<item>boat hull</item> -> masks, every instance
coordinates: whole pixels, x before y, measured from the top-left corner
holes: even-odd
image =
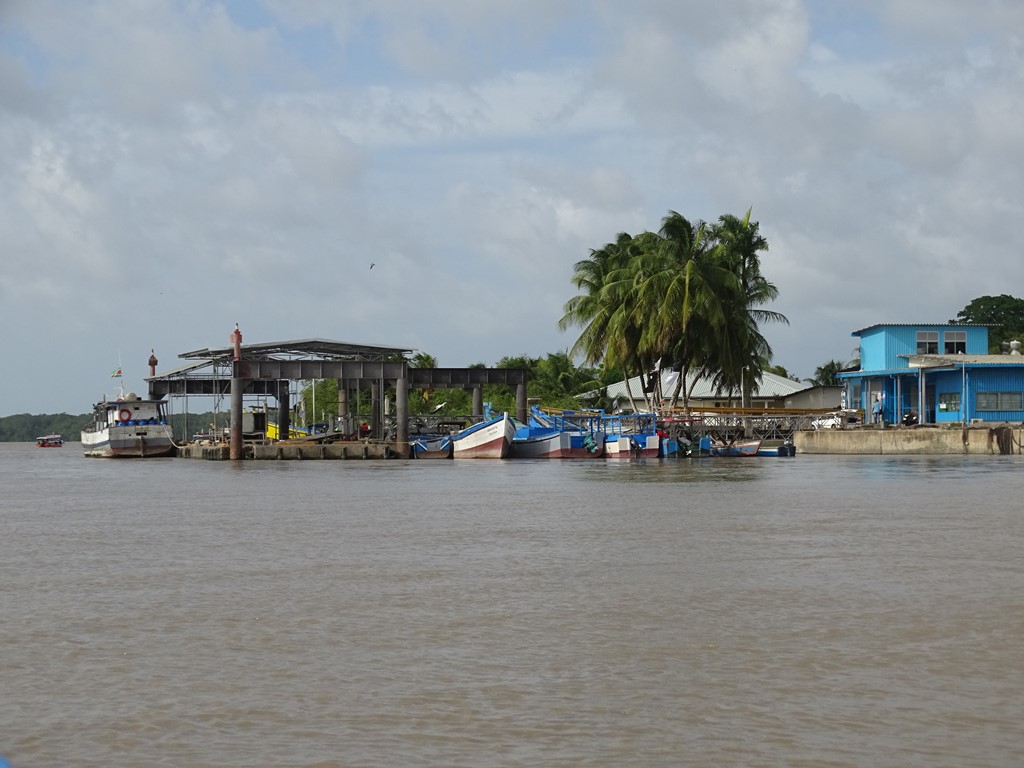
[[[753,457],[757,456],[761,445],[761,441],[748,441],[729,444],[720,444],[712,446],[712,455],[724,457]]]
[[[605,435],[601,433],[575,433],[555,430],[546,433],[517,436],[512,441],[509,455],[513,458],[581,459],[602,458],[604,451]]]
[[[794,445],[787,444],[771,447],[763,447],[759,448],[756,455],[759,457],[791,457],[796,455],[796,450]]]
[[[656,434],[639,434],[635,435],[623,435],[609,436],[605,446],[605,454],[607,458],[657,458],[660,454],[660,437]]]
[[[82,432],[82,446],[85,457],[108,458],[149,458],[175,455],[176,449],[170,431],[170,427],[163,426],[160,430],[149,429],[137,431],[122,427],[115,427],[90,433]]]
[[[452,446],[453,458],[458,459],[483,458],[498,459],[507,457],[515,431],[515,425],[506,413],[500,417],[474,425],[452,436]]]
[[[173,456],[177,450],[173,438],[173,432],[165,417],[162,401],[146,400],[129,396],[129,399],[100,403],[94,406],[93,422],[82,429],[81,438],[83,452],[86,457],[107,458],[147,458]]]
[[[453,458],[452,442],[450,436],[444,436],[435,438],[422,438],[414,439],[411,443],[411,457],[417,459],[426,459],[430,460],[439,459],[444,460]]]

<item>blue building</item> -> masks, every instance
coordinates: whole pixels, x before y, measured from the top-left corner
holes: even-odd
[[[845,386],[844,396],[849,408],[863,408],[866,422],[871,422],[874,401],[880,402],[882,419],[888,423],[900,423],[909,415],[919,423],[1024,422],[1024,357],[1020,356],[1019,342],[1013,342],[1006,354],[988,355],[988,327],[983,325],[923,324],[880,324],[854,331],[852,335],[860,338],[860,370],[838,374]]]

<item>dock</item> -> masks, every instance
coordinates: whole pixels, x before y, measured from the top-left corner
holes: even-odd
[[[311,441],[281,441],[281,442],[261,444],[257,443],[243,445],[241,459],[246,460],[378,460],[404,458],[409,455],[408,446],[403,453],[398,443],[365,441],[359,442],[318,443]],[[216,461],[228,461],[231,457],[230,443],[190,444],[179,447],[178,458]]]

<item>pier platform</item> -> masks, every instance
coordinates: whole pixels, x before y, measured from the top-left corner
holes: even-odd
[[[243,446],[243,460],[374,460],[404,458],[408,457],[408,447],[405,445],[405,453],[401,453],[401,444],[390,442],[341,442],[326,444],[311,442],[284,442],[265,444],[247,444]],[[229,446],[225,444],[204,445],[200,444],[189,444],[178,449],[178,458],[218,461],[229,461]]]
[[[826,429],[798,431],[792,435],[798,454],[860,455],[947,455],[951,454],[994,455],[1020,454],[1024,438],[1024,424],[996,424],[951,427],[927,425],[879,428],[867,426],[848,429]]]

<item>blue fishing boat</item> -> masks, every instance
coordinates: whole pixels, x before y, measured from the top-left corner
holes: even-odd
[[[756,455],[760,457],[791,457],[796,455],[796,448],[792,443],[786,442],[776,446],[763,446],[759,448]]]
[[[661,437],[657,428],[657,415],[653,413],[634,413],[636,414],[603,415],[602,422],[606,435],[605,444],[605,453],[607,458],[657,458],[661,451]]]
[[[516,421],[516,429],[510,448],[509,456],[513,458],[599,458],[604,455],[605,436],[601,428],[601,417],[598,413],[569,411],[545,412],[537,406],[532,406],[527,425]]]
[[[453,455],[453,443],[450,435],[421,435],[410,440],[411,452],[411,457],[418,459],[451,459]]]

